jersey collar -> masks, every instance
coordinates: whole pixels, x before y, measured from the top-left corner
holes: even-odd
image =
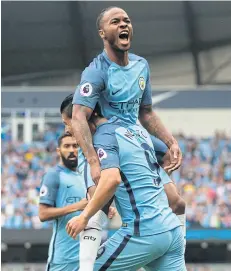
[[[105,50],[103,50],[103,53],[102,53],[104,57],[109,64],[120,68],[120,69],[125,70],[130,69],[130,68],[132,64],[132,61],[131,63],[130,58],[129,61],[128,65],[124,66],[121,66],[116,63],[111,61],[108,56]],[[129,57],[129,56],[128,54],[128,59]]]

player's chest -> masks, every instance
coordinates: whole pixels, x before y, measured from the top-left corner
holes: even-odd
[[[147,70],[144,64],[141,63],[140,65],[135,65],[130,69],[121,69],[116,66],[111,66],[108,71],[107,76],[106,84],[104,94],[105,98],[109,101],[116,101],[120,100],[127,101],[142,97],[144,91],[146,86],[147,76]]]
[[[60,199],[60,204],[62,201],[62,204],[66,205],[75,203],[80,201],[81,199],[86,197],[86,190],[84,182],[84,180],[78,176],[77,176],[73,175],[75,176],[70,176],[67,178],[61,179],[60,182],[59,188],[58,195],[57,199]]]

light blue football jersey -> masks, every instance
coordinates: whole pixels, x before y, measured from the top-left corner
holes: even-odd
[[[87,188],[94,186],[95,186],[95,184],[92,179],[90,171],[90,166],[87,161],[81,149],[79,147],[78,152],[78,171],[84,178],[85,184]]]
[[[126,66],[120,66],[110,60],[104,50],[100,55],[97,56],[87,68],[83,71],[80,84],[77,87],[73,100],[73,104],[83,105],[94,109],[97,102],[100,104],[101,110],[104,117],[108,119],[114,116],[116,116],[122,120],[129,123],[136,123],[138,116],[140,105],[148,105],[152,104],[151,92],[150,75],[149,67],[147,61],[143,58],[133,54],[129,54],[129,64]]]
[[[168,148],[165,143],[160,140],[154,136],[150,135],[150,137],[152,141],[154,147],[157,160],[160,165],[164,164],[163,163],[163,158],[166,153],[167,153],[168,149]],[[172,181],[168,175],[162,167],[160,167],[159,174],[161,178],[163,185],[167,184],[172,182]]]
[[[172,229],[181,225],[179,220],[169,207],[168,200],[159,175],[159,168],[151,138],[145,129],[138,125],[126,125],[126,123],[113,117],[110,121],[99,126],[94,136],[93,141],[95,147],[101,164],[101,169],[115,168],[119,168],[121,173],[122,181],[117,188],[115,195],[115,200],[117,209],[123,221],[123,227],[127,234],[143,236],[161,233]]]
[[[62,207],[78,202],[82,199],[86,197],[86,192],[87,190],[83,176],[80,173],[72,171],[60,165],[58,165],[51,169],[44,175],[41,186],[40,193],[40,203],[49,205],[55,207]],[[69,263],[74,262],[78,263],[79,259],[78,257],[79,253],[79,239],[74,240],[68,235],[65,228],[67,223],[71,218],[80,214],[80,212],[78,211],[59,218],[55,219],[53,225],[53,232],[49,247],[49,252],[48,263],[61,264],[65,264]]]

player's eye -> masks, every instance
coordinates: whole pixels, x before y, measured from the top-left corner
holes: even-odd
[[[65,148],[69,148],[71,146],[69,144],[65,144],[64,146]]]
[[[78,146],[79,145],[75,144],[74,143],[73,148],[76,148],[76,150]]]
[[[114,20],[113,19],[112,24],[117,24],[118,22],[118,20]]]

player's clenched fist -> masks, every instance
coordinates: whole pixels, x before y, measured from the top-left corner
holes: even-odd
[[[87,226],[88,220],[82,215],[74,217],[73,218],[69,220],[66,226],[66,230],[69,236],[70,235],[74,240],[78,234]]]

